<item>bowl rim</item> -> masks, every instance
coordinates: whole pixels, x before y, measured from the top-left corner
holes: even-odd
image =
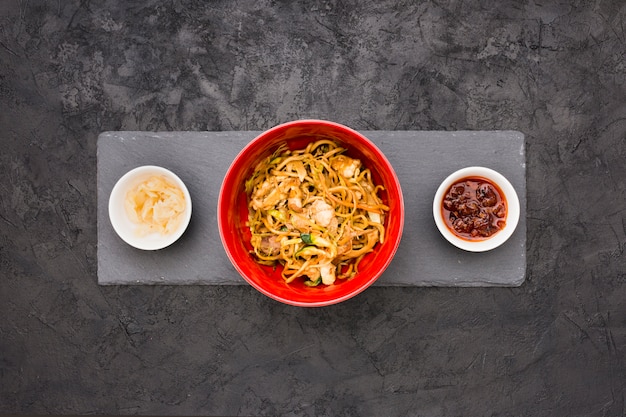
[[[399,179],[392,165],[388,159],[373,141],[354,129],[336,122],[319,119],[299,119],[276,125],[262,132],[246,144],[233,160],[224,176],[220,189],[217,206],[218,229],[223,248],[232,265],[244,280],[259,292],[270,298],[285,304],[300,307],[322,307],[340,303],[354,297],[372,285],[382,275],[394,258],[400,244],[404,227],[405,215],[404,199]],[[270,291],[260,285],[248,276],[234,256],[225,237],[225,233],[228,233],[220,208],[225,204],[227,191],[226,186],[235,166],[241,164],[243,159],[260,143],[268,137],[294,126],[308,125],[321,125],[345,131],[354,136],[375,151],[382,164],[389,168],[389,173],[394,182],[398,192],[396,203],[400,208],[399,212],[400,216],[397,220],[399,233],[395,237],[395,241],[391,243],[393,247],[388,257],[381,262],[376,273],[361,285],[351,291],[332,299],[316,301],[300,301],[287,298]]]
[[[520,205],[518,196],[516,190],[506,177],[494,169],[482,166],[469,166],[453,172],[446,177],[439,186],[435,194],[433,201],[433,215],[435,223],[441,234],[448,242],[461,249],[470,252],[483,252],[492,250],[504,244],[512,235],[515,231],[519,222],[520,212]],[[506,224],[505,228],[489,238],[483,240],[473,241],[463,239],[454,234],[447,226],[444,221],[441,210],[444,196],[448,189],[457,181],[467,177],[482,177],[492,181],[497,185],[504,194],[507,202],[507,211]]]
[[[113,187],[109,196],[108,209],[109,219],[112,226],[117,235],[126,243],[131,246],[138,249],[147,251],[158,250],[168,247],[178,240],[184,233],[189,225],[192,213],[192,201],[190,193],[186,185],[179,176],[170,170],[164,167],[155,165],[141,165],[130,170],[123,175],[118,179]],[[187,204],[185,209],[184,216],[177,230],[170,234],[157,238],[147,238],[135,236],[127,226],[130,221],[125,214],[120,214],[120,209],[118,204],[123,204],[126,192],[132,183],[139,182],[141,177],[147,177],[155,174],[159,174],[164,176],[175,183],[182,191],[186,199]]]

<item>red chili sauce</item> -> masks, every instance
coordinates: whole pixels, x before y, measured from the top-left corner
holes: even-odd
[[[497,185],[484,178],[476,177],[467,177],[456,182],[449,188],[444,197],[442,208],[443,218],[448,228],[459,237],[466,240],[485,240],[504,228],[507,211],[504,194]]]

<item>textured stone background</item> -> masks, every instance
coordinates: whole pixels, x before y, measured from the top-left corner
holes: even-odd
[[[350,416],[625,416],[626,388],[626,6],[623,1],[349,1],[65,1],[3,0],[0,7],[0,413],[10,413]],[[281,305],[246,287],[98,287],[96,273],[96,137],[104,130],[260,130],[288,120],[307,117],[327,118],[360,129],[470,130],[513,129],[527,134],[528,225],[527,280],[521,288],[373,288],[343,304],[321,309],[301,309]]]

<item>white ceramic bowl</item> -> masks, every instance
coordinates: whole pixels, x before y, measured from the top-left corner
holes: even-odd
[[[436,225],[443,236],[451,243],[461,249],[473,252],[482,252],[491,250],[503,244],[512,235],[518,224],[520,213],[520,206],[518,197],[514,188],[508,180],[501,174],[491,169],[484,167],[466,167],[451,174],[441,183],[435,195],[433,202],[433,214]],[[451,231],[445,223],[443,216],[442,209],[443,200],[447,192],[452,185],[462,179],[470,177],[482,177],[492,182],[503,192],[506,203],[507,213],[505,219],[506,224],[504,228],[488,238],[481,240],[468,240],[459,237]]]
[[[120,178],[113,188],[109,200],[109,218],[114,229],[121,239],[133,247],[144,250],[156,250],[164,248],[170,245],[180,238],[188,226],[191,217],[192,207],[190,194],[185,184],[176,174],[165,168],[157,166],[148,165],[138,167],[128,172]],[[185,210],[182,214],[182,219],[176,230],[168,234],[152,233],[142,236],[136,233],[139,226],[128,217],[124,204],[127,192],[142,182],[155,175],[165,177],[169,182],[176,185],[182,190],[186,201]]]

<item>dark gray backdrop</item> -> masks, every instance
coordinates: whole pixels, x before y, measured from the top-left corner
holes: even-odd
[[[317,1],[29,1],[7,0],[0,3],[0,407],[2,413],[348,416],[624,416],[626,354],[626,108],[625,5],[623,1]],[[326,118],[363,130],[519,130],[526,138],[528,214],[526,282],[518,288],[373,288],[343,304],[321,309],[303,309],[280,305],[246,286],[106,287],[97,286],[96,181],[96,138],[101,131],[260,130],[296,118]]]

